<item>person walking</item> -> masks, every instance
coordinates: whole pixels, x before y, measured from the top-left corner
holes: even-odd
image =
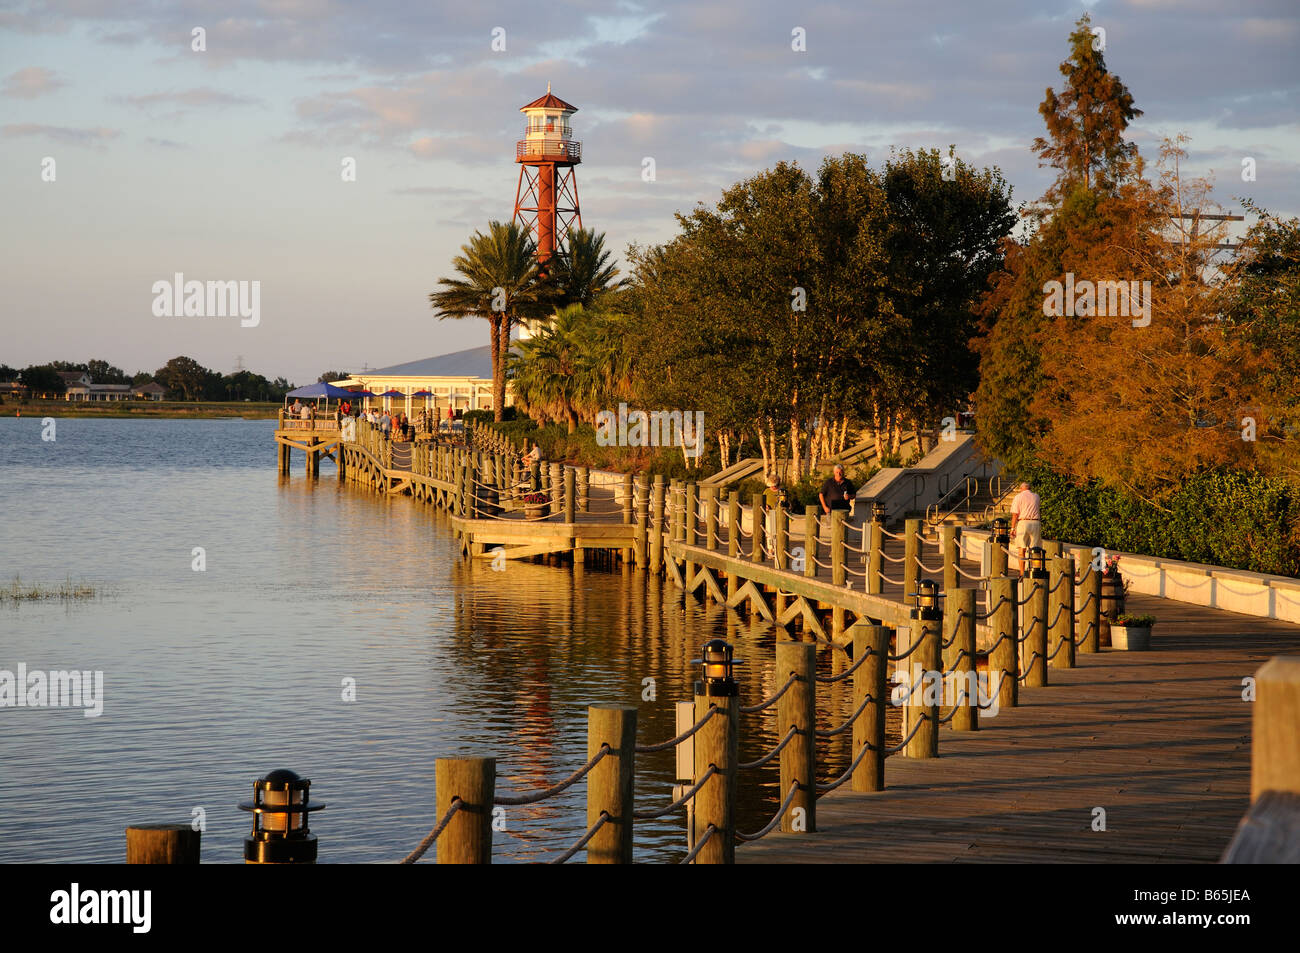
[[[852,483],[846,479],[843,465],[836,464],[833,469],[832,476],[825,481],[819,494],[819,498],[824,514],[829,514],[834,510],[849,510],[856,490]]]
[[[1019,491],[1012,501],[1010,511],[1013,546],[1017,551],[1018,572],[1023,576],[1024,572],[1024,562],[1028,549],[1042,546],[1041,525],[1040,496],[1032,491],[1029,482],[1020,482]]]

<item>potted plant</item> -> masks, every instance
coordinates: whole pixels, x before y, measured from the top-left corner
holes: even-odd
[[[1119,650],[1138,651],[1146,651],[1150,649],[1151,626],[1156,622],[1155,616],[1121,613],[1111,625],[1111,639],[1112,647]]]
[[[524,495],[520,500],[523,504],[526,518],[531,519],[537,519],[544,518],[547,514],[547,508],[551,502],[547,493],[533,492]]]

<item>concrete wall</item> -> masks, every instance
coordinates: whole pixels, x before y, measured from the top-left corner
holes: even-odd
[[[1300,623],[1300,579],[1251,572],[1107,550],[1107,554],[1120,557],[1119,568],[1131,592],[1158,596],[1187,603],[1260,617]],[[987,562],[984,554],[988,531],[963,529],[960,545],[962,558],[981,562],[987,573]],[[1078,561],[1092,558],[1092,548],[1064,543],[1063,550]]]
[[[937,446],[913,467],[882,469],[857,492],[859,511],[870,513],[873,500],[885,504],[888,521],[895,521],[911,510],[923,514],[927,507],[940,499],[967,474],[985,472],[990,475],[1000,472],[1000,466],[995,462],[986,462],[976,451],[973,434],[958,433],[953,441],[940,440]]]

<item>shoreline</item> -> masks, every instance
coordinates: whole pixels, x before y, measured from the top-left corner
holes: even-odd
[[[87,406],[88,402],[47,400],[0,404],[0,417],[30,417],[39,419],[45,417],[91,419],[226,419],[275,420],[282,405],[278,403],[256,402],[180,402],[176,401],[154,402],[108,402]]]

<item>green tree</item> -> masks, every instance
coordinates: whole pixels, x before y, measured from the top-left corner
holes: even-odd
[[[203,399],[205,389],[214,373],[187,356],[179,356],[171,359],[161,368],[156,371],[154,377],[157,382],[168,390],[167,399],[196,400]]]
[[[102,384],[128,384],[130,380],[122,369],[114,366],[103,360],[92,359],[87,363],[86,368],[91,377],[93,383]]]
[[[348,372],[331,370],[323,373],[317,378],[317,383],[330,383],[341,380],[346,380],[351,376]]]
[[[578,305],[590,307],[605,294],[621,286],[622,282],[615,282],[619,270],[609,262],[611,254],[604,246],[605,236],[592,230],[577,229],[570,232],[565,253],[556,257],[550,268],[560,305]]]
[[[510,331],[525,320],[541,318],[553,299],[553,292],[539,274],[534,245],[527,230],[514,221],[506,224],[493,220],[486,234],[477,231],[451,264],[460,277],[439,279],[441,289],[428,295],[439,319],[472,317],[486,319],[489,325],[493,378],[494,420],[502,421],[506,383],[506,360],[510,346]]]
[[[66,385],[56,368],[50,364],[29,366],[20,372],[19,381],[32,396],[47,394],[57,397],[63,395],[66,391]]]

